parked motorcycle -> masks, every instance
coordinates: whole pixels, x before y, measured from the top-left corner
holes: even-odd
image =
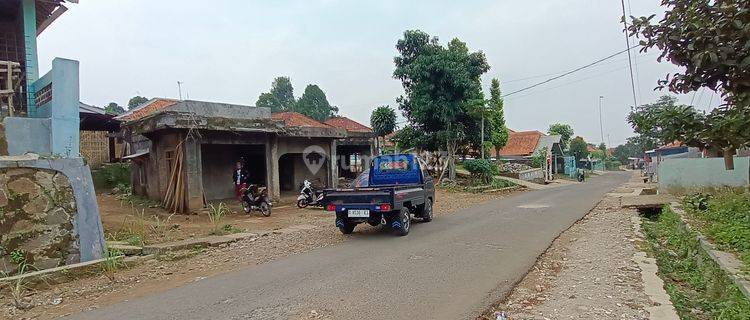
[[[267,217],[271,215],[271,209],[272,205],[268,195],[266,187],[259,187],[254,184],[245,184],[243,183],[240,188],[242,196],[242,204],[244,212],[248,214],[254,211],[259,211],[262,215]]]
[[[300,208],[304,208],[308,206],[313,206],[322,207],[323,205],[324,193],[321,191],[316,191],[313,187],[312,183],[308,180],[304,180],[304,181],[301,187],[300,194],[297,199],[297,206]]]

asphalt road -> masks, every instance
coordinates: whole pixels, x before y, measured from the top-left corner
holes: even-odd
[[[253,266],[179,287],[150,296],[71,316],[75,319],[292,319],[306,318],[313,312],[335,319],[472,319],[488,305],[507,293],[558,235],[593,208],[603,195],[628,179],[628,173],[611,173],[580,184],[523,193],[479,205],[451,215],[439,216],[431,223],[415,223],[407,237],[397,237],[384,232],[354,234],[342,244],[292,256],[265,264]],[[463,201],[458,197],[450,201]]]

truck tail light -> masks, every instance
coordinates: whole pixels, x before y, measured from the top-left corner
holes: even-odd
[[[328,203],[326,207],[326,211],[336,211],[336,205],[332,203]]]
[[[376,208],[377,210],[385,212],[393,210],[391,204],[387,203],[383,203],[383,204],[376,205]]]

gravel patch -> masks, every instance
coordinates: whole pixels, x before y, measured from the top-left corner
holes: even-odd
[[[483,315],[483,319],[494,319],[495,312],[505,311],[512,319],[648,319],[649,315],[646,308],[652,304],[645,293],[639,267],[633,259],[634,254],[638,251],[635,232],[631,218],[638,215],[634,209],[620,209],[620,197],[606,197],[580,221],[559,236],[541,257],[523,280],[516,286],[505,300],[489,308]]]

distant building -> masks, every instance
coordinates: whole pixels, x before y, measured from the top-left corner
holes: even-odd
[[[79,105],[80,129],[80,151],[81,155],[86,161],[91,168],[97,168],[106,163],[111,163],[118,162],[123,155],[123,141],[118,135],[120,128],[120,121],[115,119],[115,115],[107,114],[104,109],[92,106],[81,102]]]

